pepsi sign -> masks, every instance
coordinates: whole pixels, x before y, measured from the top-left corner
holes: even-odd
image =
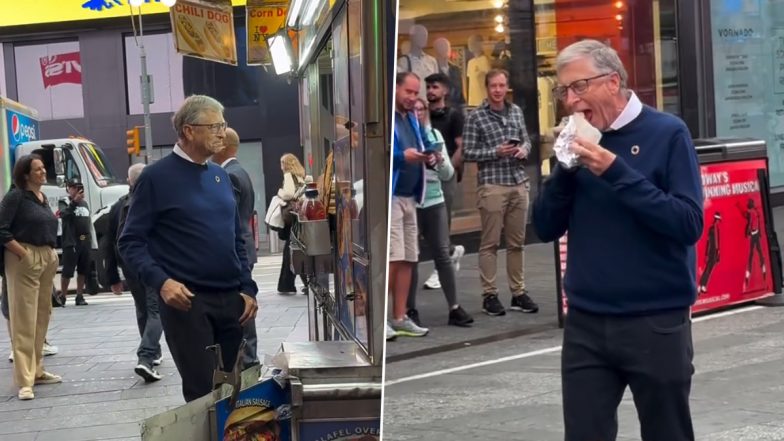
[[[6,109],[6,120],[8,133],[9,149],[9,156],[13,165],[15,158],[15,150],[16,146],[22,143],[39,139],[39,122],[23,114],[14,111],[10,109]]]

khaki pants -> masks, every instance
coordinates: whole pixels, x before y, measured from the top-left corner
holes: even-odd
[[[11,331],[11,339],[14,357],[14,380],[18,387],[33,387],[35,378],[43,374],[43,346],[46,336],[52,308],[51,297],[58,261],[56,252],[49,246],[40,247],[22,244],[28,251],[23,260],[5,249],[5,268],[8,285],[8,295]]]
[[[524,246],[529,198],[529,183],[520,185],[515,186],[481,185],[477,191],[478,199],[477,203],[480,213],[482,230],[479,257],[480,278],[484,295],[497,294],[498,290],[496,286],[497,260],[497,250],[500,244],[502,230],[504,231],[507,248],[507,277],[512,295],[521,294],[525,288],[524,273]]]

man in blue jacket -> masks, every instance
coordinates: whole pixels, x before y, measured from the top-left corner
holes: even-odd
[[[160,316],[168,346],[182,379],[183,396],[188,402],[210,393],[215,362],[213,354],[204,347],[220,343],[224,368],[230,371],[235,362],[243,334],[242,325],[255,319],[257,286],[252,278],[231,181],[226,171],[208,160],[213,154],[222,149],[226,126],[222,105],[211,97],[196,95],[187,98],[173,118],[174,128],[179,137],[173,153],[145,168],[134,187],[134,195],[123,231],[118,244],[122,259],[135,270],[144,285],[160,293]]]
[[[393,148],[393,192],[390,205],[391,215],[389,249],[389,292],[391,296],[391,305],[392,317],[387,326],[387,339],[390,340],[398,336],[422,337],[430,330],[418,326],[406,314],[406,304],[410,286],[413,266],[418,263],[418,253],[417,204],[423,202],[425,187],[425,164],[433,161],[435,156],[424,153],[424,147],[418,122],[413,112],[420,86],[420,80],[417,75],[411,72],[397,73],[396,82],[396,105]]]
[[[689,402],[693,364],[690,307],[697,297],[695,245],[703,230],[703,198],[697,155],[687,127],[676,117],[645,106],[627,86],[627,74],[615,50],[595,40],[585,40],[565,48],[555,60],[559,85],[553,90],[570,112],[583,112],[588,122],[603,133],[599,145],[579,138],[570,146],[582,165],[569,169],[560,163],[545,184],[533,207],[533,223],[543,241],[555,241],[568,230],[567,269],[564,282],[569,304],[562,351],[562,380],[566,441],[613,441],[617,435],[617,409],[627,386],[631,389],[640,421],[643,441],[694,441]]]

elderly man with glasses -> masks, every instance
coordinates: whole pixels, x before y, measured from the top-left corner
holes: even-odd
[[[211,392],[215,359],[205,347],[220,343],[224,368],[229,371],[235,362],[243,334],[242,325],[254,319],[257,311],[256,295],[257,287],[252,278],[236,202],[229,174],[218,165],[207,161],[211,156],[222,149],[226,126],[223,116],[223,106],[213,98],[195,95],[187,98],[173,118],[174,128],[179,137],[173,153],[144,169],[135,186],[133,199],[119,244],[121,256],[128,266],[135,269],[143,284],[161,294],[160,315],[167,342],[181,377],[183,394],[186,401],[191,401]]]
[[[648,441],[694,441],[689,402],[691,379],[694,372],[690,309],[697,296],[695,245],[703,231],[703,197],[697,155],[687,127],[679,118],[644,105],[627,86],[627,73],[615,50],[598,41],[584,40],[565,48],[557,57],[556,66],[559,85],[555,91],[570,112],[582,112],[589,123],[603,133],[598,145],[578,137],[570,146],[582,165],[571,168],[559,163],[533,205],[533,222],[542,241],[555,241],[568,230],[569,240],[565,286],[570,308],[566,319],[562,355],[562,380],[566,441],[615,440],[618,432],[617,409],[627,386],[631,389],[641,426],[641,439]]]

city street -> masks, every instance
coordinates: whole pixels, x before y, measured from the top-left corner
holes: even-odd
[[[430,334],[423,338],[400,338],[387,344],[386,382],[384,404],[384,441],[467,439],[542,441],[563,441],[560,375],[560,350],[562,331],[557,327],[553,244],[538,244],[526,246],[526,286],[541,309],[537,315],[510,312],[501,317],[490,317],[482,313],[476,254],[465,255],[458,278],[459,301],[476,320],[471,329],[446,326],[446,309],[442,291],[419,290],[417,305],[424,325],[430,328]],[[697,317],[693,326],[696,371],[693,384],[692,405],[696,437],[700,441],[763,441],[784,440],[784,388],[780,379],[784,355],[784,308],[768,308],[752,305]],[[640,440],[639,426],[631,397],[628,391],[619,411],[619,441]],[[508,307],[509,294],[503,269],[498,271],[500,300]],[[773,209],[777,233],[781,238],[784,230],[784,207]],[[432,262],[420,263],[421,281],[431,273]],[[499,253],[498,269],[505,268],[505,253]]]
[[[0,437],[3,441],[89,440],[140,440],[140,421],[183,404],[180,379],[164,341],[164,362],[158,369],[164,379],[148,385],[132,371],[136,364],[136,351],[139,340],[132,297],[127,292],[120,296],[104,293],[96,296],[86,296],[89,306],[75,307],[72,294],[66,308],[55,308],[48,336],[51,343],[59,347],[59,354],[45,358],[46,369],[63,376],[63,384],[35,387],[36,400],[22,402],[17,399],[12,376],[12,363],[7,361],[9,342],[5,324],[0,327]],[[307,300],[303,295],[279,296],[276,291],[281,255],[261,257],[253,271],[260,290],[258,297],[260,308],[256,322],[259,341],[258,345],[259,357],[277,352],[282,341],[308,341]]]
[[[383,437],[385,441],[464,439],[537,441],[563,441],[560,378],[560,329],[389,364],[386,369],[386,378]],[[781,367],[784,362],[784,308],[731,310],[726,316],[712,315],[697,318],[693,328],[696,355],[692,402],[696,439],[702,441],[721,441],[784,440],[784,386],[781,381]],[[619,441],[640,440],[639,427],[631,396],[627,392],[619,412]]]

